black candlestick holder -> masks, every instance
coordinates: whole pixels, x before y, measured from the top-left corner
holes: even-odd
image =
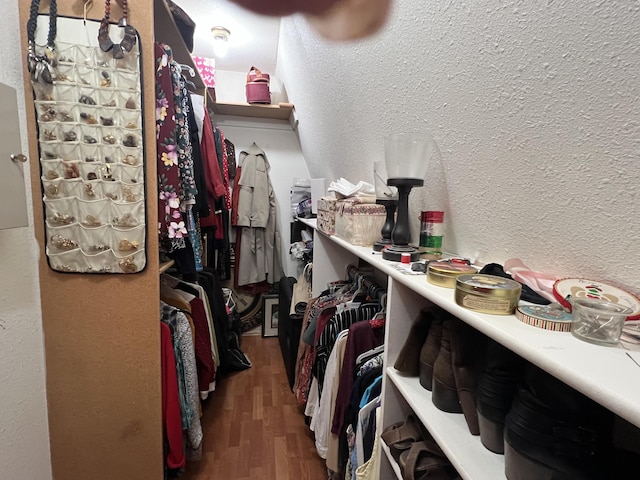
[[[408,213],[408,199],[410,191],[414,187],[420,187],[424,185],[424,180],[415,178],[389,178],[386,185],[395,186],[398,190],[398,212],[394,228],[391,237],[392,241],[392,245],[382,250],[383,258],[386,260],[401,262],[403,254],[409,254],[411,262],[418,261],[420,256],[419,251],[416,247],[410,246],[409,243],[411,237]]]
[[[383,249],[392,245],[392,234],[395,224],[395,214],[398,202],[397,199],[377,199],[376,203],[385,206],[386,216],[385,222],[381,230],[381,238],[373,243],[373,250],[378,252],[383,250]]]

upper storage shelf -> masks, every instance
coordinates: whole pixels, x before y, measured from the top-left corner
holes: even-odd
[[[215,90],[206,87],[196,67],[192,57],[181,35],[165,0],[154,0],[155,32],[156,41],[165,43],[171,46],[175,60],[179,63],[191,67],[195,73],[195,77],[188,77],[195,85],[198,93],[206,97],[207,105],[212,106],[213,112],[218,115],[246,117],[281,120],[286,120],[295,128],[293,115],[294,105],[290,103],[280,103],[276,105],[261,105],[257,104],[216,102]]]
[[[215,114],[222,115],[239,116],[248,117],[287,120],[291,121],[290,119],[295,105],[288,103],[281,103],[277,105],[266,105],[242,103],[213,103],[213,110]]]

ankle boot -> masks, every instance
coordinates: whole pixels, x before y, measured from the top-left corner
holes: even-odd
[[[437,315],[439,308],[434,303],[422,309],[417,318],[413,323],[411,327],[407,338],[394,364],[394,368],[404,375],[411,376],[418,376],[419,372],[419,364],[420,350],[427,337],[433,317]]]
[[[452,367],[461,408],[471,434],[476,435],[480,434],[476,404],[478,379],[483,365],[487,339],[482,333],[460,320],[454,318],[449,327],[452,362]]]
[[[575,480],[598,480],[606,478],[628,478],[628,474],[620,476],[616,472],[624,467],[629,472],[633,471],[638,465],[616,465],[616,457],[612,439],[613,414],[595,402],[548,374],[535,367],[528,367],[527,379],[518,390],[511,409],[506,418],[505,425],[505,473],[508,480],[568,479]]]
[[[511,408],[512,402],[522,378],[525,362],[521,357],[495,341],[489,340],[486,353],[484,368],[478,381],[477,402],[477,408],[481,442],[490,451],[500,454],[504,454],[504,426],[505,418]]]
[[[419,377],[421,386],[430,392],[432,389],[432,384],[434,365],[439,353],[441,342],[443,326],[443,319],[441,314],[432,319],[430,328],[426,340],[421,349],[419,363]]]
[[[432,389],[432,402],[440,410],[451,413],[462,413],[462,409],[459,401],[452,364],[452,359],[450,341],[450,331],[451,325],[454,319],[451,318],[444,321],[442,328],[441,341],[439,352],[434,364],[433,370]]]

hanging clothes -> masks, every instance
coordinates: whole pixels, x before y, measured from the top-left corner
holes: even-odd
[[[202,454],[202,441],[203,435],[200,420],[200,405],[195,354],[191,325],[183,312],[161,301],[160,303],[161,321],[167,325],[171,331],[178,375],[178,381],[182,426],[187,433],[188,459],[199,459]]]
[[[211,336],[207,319],[204,310],[193,308],[199,304],[190,304],[197,296],[175,289],[171,289],[167,287],[161,287],[161,300],[179,309],[190,318],[194,326],[193,335],[198,384],[200,395],[206,397],[210,387],[215,382],[215,365],[211,345]]]
[[[158,216],[160,243],[162,249],[168,252],[186,248],[185,237],[188,233],[180,209],[180,176],[178,164],[177,137],[177,125],[175,117],[176,108],[172,75],[170,67],[170,52],[163,45],[156,43],[154,47],[156,70],[156,118],[157,152],[158,192],[159,197],[158,206]]]
[[[229,211],[226,205],[226,198],[230,196],[227,177],[224,170],[224,157],[222,147],[217,144],[222,145],[222,135],[221,131],[217,133],[212,124],[209,113],[205,110],[203,114],[203,133],[201,145],[201,151],[205,170],[207,195],[207,201],[210,212],[208,216],[201,218],[200,222],[202,233],[206,234],[207,256],[207,265],[216,269],[221,280],[231,279],[231,257],[229,239]]]
[[[332,425],[332,432],[339,435],[343,430],[345,423],[351,390],[355,380],[354,371],[358,355],[384,343],[384,328],[375,327],[368,321],[362,321],[352,324],[349,328],[349,333],[342,370],[340,376],[340,382],[334,415]]]
[[[231,207],[231,201],[229,177],[229,169],[227,151],[225,144],[225,137],[223,132],[219,127],[215,127],[214,132],[214,138],[216,147],[216,151],[218,159],[221,160],[221,170],[223,183],[225,190],[224,197],[225,207],[228,211]]]
[[[254,143],[240,153],[240,162],[242,166],[241,175],[235,188],[239,189],[236,224],[240,229],[242,237],[240,244],[240,252],[236,251],[237,286],[256,284],[265,281],[271,285],[284,276],[280,258],[280,236],[277,218],[277,208],[275,196],[269,176],[270,167],[265,152]]]
[[[335,346],[330,355],[327,363],[326,374],[322,388],[323,394],[319,401],[315,414],[312,418],[310,424],[310,429],[315,432],[315,442],[317,453],[321,458],[326,459],[328,451],[328,440],[330,433],[331,420],[333,415],[339,380],[338,372],[342,365],[348,331],[344,330],[338,334],[335,342]]]
[[[169,469],[179,469],[185,466],[186,460],[183,447],[181,418],[176,363],[170,328],[165,324],[161,322],[161,358],[163,435],[165,447],[165,466]]]
[[[221,212],[222,222],[222,228],[215,237],[214,247],[217,254],[217,261],[215,266],[221,279],[225,280],[231,278],[231,248],[229,238],[229,223],[231,203],[231,199],[230,186],[228,172],[228,162],[226,150],[224,145],[225,137],[223,131],[219,128],[215,126],[214,133],[214,138],[217,156],[220,166],[223,184],[225,189],[224,197],[215,202]]]
[[[236,177],[236,159],[235,146],[230,140],[225,138],[224,140],[228,163],[228,176],[230,181],[233,181]]]

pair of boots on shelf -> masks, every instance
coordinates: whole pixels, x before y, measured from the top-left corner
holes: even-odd
[[[419,318],[413,323],[407,339],[396,360],[394,366],[400,373],[410,376],[419,376],[421,385],[426,389],[432,391],[432,401],[438,409],[451,413],[463,413],[471,434],[479,435],[479,425],[476,407],[477,385],[487,341],[485,336],[466,324],[435,305],[431,305],[421,310]]]
[[[508,480],[599,480],[637,478],[640,462],[640,454],[617,447],[614,433],[615,415],[605,408],[537,367],[527,365],[522,384],[518,387],[511,408],[506,416],[504,432],[505,473]]]
[[[470,431],[473,435],[480,435],[481,442],[488,450],[505,455],[505,473],[508,480],[597,480],[613,478],[628,478],[629,472],[637,471],[640,464],[640,457],[635,453],[615,447],[612,433],[615,416],[608,410],[549,374],[527,362],[509,349],[483,335],[434,305],[422,310],[414,323],[394,366],[400,373],[411,376],[419,376],[421,385],[432,392],[432,401],[437,408],[446,412],[463,413]]]
[[[382,432],[381,438],[388,446],[392,456],[398,464],[403,478],[409,480],[451,480],[460,478],[440,448],[424,427],[420,423],[413,414],[409,414],[404,421],[392,424]]]

